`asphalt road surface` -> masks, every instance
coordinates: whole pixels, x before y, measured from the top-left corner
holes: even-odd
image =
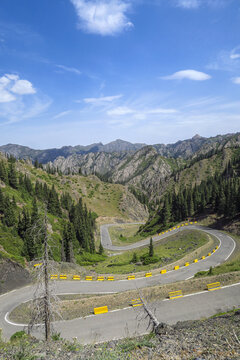
[[[231,237],[216,230],[204,227],[196,226],[191,226],[193,228],[204,231],[217,237],[220,245],[217,251],[209,257],[187,267],[183,267],[176,271],[170,271],[165,274],[161,274],[148,278],[138,278],[135,280],[123,280],[110,282],[106,281],[102,282],[92,281],[93,282],[80,281],[76,282],[68,281],[56,282],[56,293],[61,294],[82,294],[113,293],[160,284],[164,284],[189,279],[198,271],[207,269],[225,261],[230,257],[236,246],[234,241]],[[71,339],[75,337],[83,343],[88,343],[99,342],[112,339],[143,334],[148,332],[148,322],[143,315],[143,309],[140,307],[136,308],[129,308],[114,311],[104,314],[55,323],[55,329],[65,338]],[[171,324],[181,320],[198,319],[204,316],[209,316],[219,311],[231,310],[234,307],[240,307],[240,284],[211,292],[206,292],[169,301],[161,301],[156,305],[156,315],[159,320]],[[34,289],[33,285],[12,291],[0,296],[0,327],[3,331],[3,337],[8,338],[17,331],[22,330],[24,326],[13,324],[9,321],[8,314],[17,306],[33,297]],[[174,231],[159,237],[155,237],[154,242],[160,238],[172,235]],[[103,247],[105,246],[104,239],[102,238]],[[133,248],[140,244],[132,244]],[[101,234],[106,232],[101,228]],[[115,251],[116,248],[109,244]],[[142,241],[140,246],[143,246]]]

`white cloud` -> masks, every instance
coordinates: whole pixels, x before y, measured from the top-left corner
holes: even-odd
[[[133,27],[133,24],[129,21],[125,14],[130,9],[130,4],[123,0],[103,0],[99,1],[95,0],[88,1],[84,0],[70,0],[74,6],[76,10],[79,20],[79,27],[85,31],[89,33],[99,34],[104,36],[107,35],[114,35],[119,33],[126,29]]]
[[[108,111],[107,112],[108,115],[113,116],[119,116],[131,114],[135,113],[136,111],[130,108],[125,106],[120,106],[122,107],[119,107],[112,109]]]
[[[5,103],[13,101],[16,99],[13,95],[6,90],[0,88],[0,103]]]
[[[121,95],[109,96],[102,97],[96,98],[85,98],[84,101],[86,103],[93,104],[97,104],[112,102],[115,100],[120,99],[123,95],[119,94]]]
[[[71,72],[77,74],[77,75],[81,75],[82,73],[81,71],[77,69],[72,67],[68,67],[63,65],[56,65],[56,67],[57,67],[68,72]]]
[[[16,100],[16,96],[14,95],[23,95],[32,94],[36,93],[36,91],[28,80],[19,80],[19,76],[14,74],[6,74],[1,77],[0,78],[0,103],[6,103],[11,102]]]
[[[15,74],[5,74],[6,77],[11,80],[17,81],[19,78],[19,76]]]
[[[236,78],[232,78],[232,82],[235,84],[236,84],[240,85],[240,77],[234,77]]]
[[[68,111],[64,111],[54,116],[53,119],[57,119],[65,116],[72,112],[72,110],[66,110]]]
[[[152,109],[147,111],[148,114],[172,114],[177,112],[177,110],[175,109],[169,109],[159,108],[155,108],[157,109]]]
[[[220,7],[221,7],[230,3],[230,0],[175,0],[175,3],[177,7],[181,7],[187,9],[196,9],[200,7],[201,6]]]
[[[197,81],[202,81],[207,80],[211,78],[211,76],[205,73],[190,69],[186,69],[188,70],[184,70],[176,72],[173,74],[168,76],[162,77],[162,79],[169,80],[180,80],[187,79]]]
[[[32,83],[27,80],[17,80],[10,90],[14,93],[17,94],[21,95],[34,94],[36,93],[36,91],[33,87]]]
[[[200,5],[200,1],[198,0],[178,0],[177,2],[177,6],[189,9],[194,8],[198,8]]]

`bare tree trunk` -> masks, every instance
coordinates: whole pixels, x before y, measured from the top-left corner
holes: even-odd
[[[44,299],[44,314],[45,320],[44,318],[45,326],[45,340],[48,341],[50,340],[51,325],[50,322],[51,322],[50,315],[51,311],[50,310],[50,303],[49,282],[49,273],[48,269],[49,265],[48,246],[47,222],[47,220],[46,209],[45,208],[44,225],[44,275],[44,285],[45,289],[44,294],[45,292]]]

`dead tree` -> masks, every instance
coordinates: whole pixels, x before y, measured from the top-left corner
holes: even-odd
[[[57,319],[61,318],[59,311],[59,299],[55,294],[54,283],[49,284],[50,271],[53,271],[52,266],[49,260],[49,253],[51,253],[51,249],[49,245],[49,238],[47,230],[47,212],[45,207],[44,214],[44,218],[40,220],[32,226],[31,233],[33,234],[35,242],[39,241],[39,239],[42,239],[42,256],[38,260],[42,264],[35,270],[37,271],[36,288],[34,295],[33,301],[31,305],[30,321],[28,325],[28,334],[32,331],[34,327],[41,327],[44,323],[45,335],[45,339],[47,342],[50,340],[51,334],[53,330],[52,322]]]

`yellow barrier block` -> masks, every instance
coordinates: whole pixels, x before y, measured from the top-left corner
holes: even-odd
[[[34,267],[38,267],[44,265],[41,263],[37,263],[39,264],[34,264]]]
[[[177,228],[180,228],[180,226],[177,226]]]
[[[108,306],[104,306],[102,307],[94,308],[94,313],[95,315],[100,314],[107,313],[108,311]]]
[[[189,262],[186,262],[184,266],[189,266]]]
[[[212,250],[213,254],[216,250],[214,249]]]
[[[194,263],[197,263],[198,261],[198,259],[196,259],[195,258]]]
[[[73,280],[80,280],[80,276],[78,275],[73,275]]]
[[[187,226],[190,224],[186,223],[184,224]]]
[[[60,275],[59,278],[63,280],[66,280],[67,279],[67,275]]]
[[[178,270],[179,269],[179,265],[178,265],[174,267],[174,270]]]
[[[197,222],[198,221],[194,221],[195,225]]]
[[[192,223],[194,222],[190,222],[190,225],[194,224]]]
[[[152,273],[150,272],[148,273],[147,274],[146,272],[145,277],[152,277]]]
[[[216,246],[216,251],[219,247],[220,246]]]
[[[58,275],[50,275],[50,279],[58,279]]]
[[[161,270],[161,274],[165,274],[167,271],[168,270],[165,269]]]
[[[98,276],[97,279],[97,281],[104,281],[104,277],[102,276]]]
[[[179,290],[177,291],[169,292],[169,299],[175,299],[183,296],[182,291],[183,290]]]
[[[132,300],[131,299],[131,303],[132,307],[142,306],[143,304],[140,298]]]
[[[174,226],[173,230],[177,229],[175,228]]]
[[[209,292],[210,291],[216,290],[221,288],[220,282],[214,282],[216,283],[207,284],[207,288]]]
[[[211,256],[211,253],[208,253],[208,256]]]
[[[182,227],[186,225],[182,224],[181,227],[182,225]]]
[[[114,277],[112,276],[108,276],[107,280],[110,281],[114,281]]]
[[[134,280],[135,279],[135,275],[130,275],[129,277],[128,275],[128,280]]]
[[[93,280],[92,276],[86,276],[85,280],[88,281],[92,281]]]
[[[202,256],[202,259],[205,259],[205,256]]]

